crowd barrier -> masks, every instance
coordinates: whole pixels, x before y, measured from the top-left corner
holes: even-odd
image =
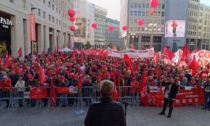
[[[86,105],[88,105],[91,103],[96,102],[100,100],[100,94],[99,87],[95,86],[83,86],[82,89],[78,89],[74,87],[56,87],[55,89],[56,98],[56,102],[60,102],[64,100],[67,105],[68,101],[73,101],[76,106],[78,107],[82,107],[85,101]],[[36,87],[34,88],[25,88],[22,93],[18,93],[18,88],[10,88],[7,93],[3,92],[3,91],[0,87],[0,102],[4,102],[1,100],[9,100],[9,102],[11,106],[15,106],[18,100],[24,100],[33,99],[37,101],[37,105],[41,108],[42,101],[45,100],[50,101],[50,87]],[[175,106],[180,106],[198,104],[203,104],[204,102],[204,98],[203,89],[199,87],[195,87],[191,88],[179,89],[179,94],[178,92],[177,97],[174,103]],[[140,104],[140,96],[139,87],[123,86],[117,86],[116,89],[118,95],[117,96],[117,101],[122,103],[126,101],[130,104],[135,105],[133,106],[138,105],[139,102]],[[146,106],[162,106],[164,97],[163,92],[162,94],[163,87],[152,86],[148,88],[147,97],[147,104],[144,105]]]
[[[63,100],[64,100],[67,105],[69,101],[73,101],[76,106],[78,107],[82,107],[85,102],[86,105],[90,105],[90,103],[96,102],[100,100],[100,92],[99,87],[95,86],[83,86],[80,90],[76,87],[55,87],[56,101],[57,102],[58,101],[61,105]],[[47,100],[47,102],[50,102],[50,87],[46,87],[42,86],[40,87],[28,88],[24,88],[21,94],[18,92],[18,88],[9,88],[7,93],[5,93],[0,87],[0,103],[2,103],[4,99],[5,100],[9,100],[10,106],[16,106],[18,102],[18,100],[21,100],[26,101],[31,99],[36,100],[37,107],[41,107],[43,103],[43,100]],[[138,86],[135,90],[134,87],[128,86],[117,86],[116,89],[118,95],[117,96],[117,101],[121,102],[122,104],[125,100],[126,101],[133,105],[138,105],[136,104],[140,102],[139,99],[140,98],[139,89],[137,92]]]

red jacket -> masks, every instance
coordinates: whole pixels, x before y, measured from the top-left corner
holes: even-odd
[[[6,92],[10,90],[11,84],[11,79],[7,78],[6,82],[5,83],[3,78],[0,82],[0,87],[1,87],[3,92]]]

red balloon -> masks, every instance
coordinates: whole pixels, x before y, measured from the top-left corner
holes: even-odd
[[[73,23],[75,21],[75,17],[70,17],[70,19]]]
[[[113,26],[109,26],[109,31],[113,31],[114,29],[114,27]]]
[[[128,30],[127,29],[127,26],[123,26],[122,29],[124,31]]]
[[[75,11],[73,9],[69,9],[68,11],[68,15],[71,17],[74,17],[75,15]]]
[[[75,26],[70,26],[70,30],[73,31],[75,31]]]
[[[95,23],[93,23],[92,26],[92,28],[95,28],[93,29],[97,28],[97,24]]]
[[[137,23],[138,23],[139,26],[142,26],[144,24],[144,20],[143,19],[139,19]]]
[[[151,0],[150,3],[150,4],[152,8],[156,8],[158,6],[159,2],[158,0]]]

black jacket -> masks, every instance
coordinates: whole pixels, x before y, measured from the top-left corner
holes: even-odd
[[[92,104],[89,109],[86,117],[84,122],[85,126],[126,126],[126,120],[123,107],[121,104],[114,102],[111,101],[111,98],[102,98],[102,101],[98,103]]]
[[[171,87],[170,92],[168,96],[169,99],[175,99],[176,97],[177,92],[178,94],[178,85],[174,84],[171,84]],[[169,87],[170,84],[168,82],[167,84],[164,91],[164,96],[165,94],[165,92],[166,94]]]
[[[204,89],[203,89],[205,93],[206,88],[208,90],[210,90],[210,82],[208,80],[204,85]],[[210,92],[207,93],[210,94]]]

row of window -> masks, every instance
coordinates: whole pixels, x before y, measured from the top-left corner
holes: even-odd
[[[130,11],[130,16],[149,16],[150,14],[150,12],[148,11]],[[158,13],[156,10],[153,15],[154,16],[160,16],[164,17],[165,15],[165,14],[163,11],[162,14],[159,10]]]
[[[164,28],[155,28],[151,29],[153,28],[141,27],[130,27],[130,29],[128,30],[133,31],[139,31],[152,32],[164,32]]]
[[[131,3],[130,6],[130,8],[150,8],[150,4],[149,3],[145,4],[147,3]],[[158,4],[158,7],[156,8],[161,8],[162,6],[162,9],[165,9],[165,4],[160,5],[162,4]]]

